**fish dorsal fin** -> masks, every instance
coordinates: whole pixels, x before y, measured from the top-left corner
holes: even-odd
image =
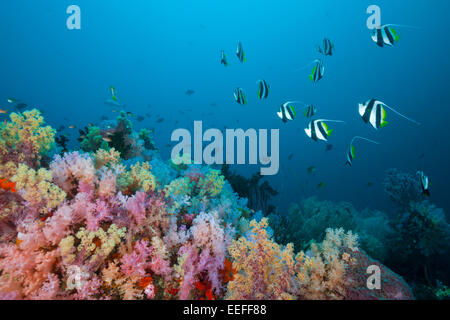
[[[386,107],[387,108],[395,113],[400,116],[409,121],[414,123],[418,125],[422,125],[420,123],[412,119],[407,117],[394,109],[385,104],[381,102],[382,106]],[[385,123],[384,119],[383,120]],[[387,125],[387,122],[386,123]]]

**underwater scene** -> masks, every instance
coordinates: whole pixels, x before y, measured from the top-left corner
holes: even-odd
[[[95,0],[17,0],[0,2],[0,174],[0,300],[448,300],[450,296],[450,202],[448,184],[450,180],[449,105],[450,48],[448,15],[450,8],[449,0],[279,0],[215,1]]]

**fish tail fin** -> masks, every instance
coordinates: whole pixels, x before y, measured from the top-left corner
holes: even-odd
[[[394,109],[385,104],[382,105],[386,107],[398,115],[409,121],[418,125],[420,125],[422,124],[418,122],[408,117],[407,117]],[[384,121],[385,124],[384,126],[387,125],[387,122],[383,120],[382,122],[382,126]]]

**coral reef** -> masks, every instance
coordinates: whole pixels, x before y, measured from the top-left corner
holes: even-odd
[[[321,201],[314,197],[303,199],[300,205],[292,203],[289,209],[287,215],[272,214],[268,216],[271,226],[274,230],[274,236],[276,241],[284,244],[293,243],[296,248],[303,249],[309,246],[312,240],[319,241],[325,236],[325,230],[329,228],[343,228],[347,230],[352,230],[358,233],[362,248],[368,252],[370,256],[382,261],[386,258],[387,250],[386,244],[387,238],[392,232],[386,215],[381,212],[367,209],[359,213],[351,203],[345,202],[335,203],[328,201]]]
[[[384,245],[384,234],[388,233],[381,213],[366,212],[358,213],[349,203],[334,204],[307,198],[300,207],[293,207],[286,217],[270,215],[273,230],[264,215],[272,211],[267,200],[277,192],[256,176],[249,180],[211,167],[162,160],[154,147],[149,131],[134,132],[130,121],[124,113],[120,115],[115,126],[90,127],[81,142],[82,150],[56,154],[46,167],[44,159],[54,147],[54,130],[43,126],[43,119],[37,110],[11,116],[12,121],[0,126],[0,299],[334,299],[410,299],[413,295],[400,277],[368,256],[359,246],[356,234],[341,228],[357,231],[370,253],[382,254],[369,248]],[[439,246],[434,246],[435,235],[445,236],[447,225],[442,224],[442,212],[425,203],[416,203],[409,216],[403,219],[402,231],[415,226],[414,232],[423,232],[423,226],[417,227],[419,217],[429,217],[424,223],[428,233],[417,245],[420,254],[430,257],[442,253]],[[371,293],[365,284],[365,268],[370,264],[377,264],[387,276],[382,289]],[[444,296],[444,286],[438,291]]]

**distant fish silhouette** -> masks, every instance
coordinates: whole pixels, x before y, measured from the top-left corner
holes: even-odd
[[[195,94],[195,91],[191,89],[188,90],[184,93],[188,96],[193,96],[191,95]]]

